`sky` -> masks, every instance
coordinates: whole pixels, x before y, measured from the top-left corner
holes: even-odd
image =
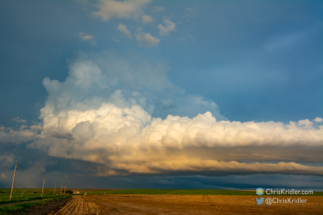
[[[191,0],[161,1],[142,0],[124,1],[106,0],[44,1],[16,1],[1,0],[0,8],[0,187],[10,187],[15,164],[18,165],[15,187],[40,187],[44,176],[48,187],[53,187],[55,183],[69,187],[96,188],[229,189],[254,189],[258,187],[279,188],[300,188],[323,189],[323,39],[323,1],[195,1]]]

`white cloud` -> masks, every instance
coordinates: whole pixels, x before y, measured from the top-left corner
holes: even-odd
[[[185,9],[188,17],[194,17],[196,14],[196,12],[191,8],[187,8]]]
[[[120,42],[120,40],[114,38],[113,40],[116,42]]]
[[[93,36],[89,34],[83,33],[85,32],[80,32],[79,35],[78,35],[80,39],[84,41],[88,41],[93,45],[95,45],[95,40]]]
[[[313,124],[310,120],[306,119],[304,120],[300,120],[298,121],[298,125],[300,125],[309,126]]]
[[[187,35],[183,37],[181,37],[180,36],[179,41],[185,41],[183,42],[191,41],[196,42],[196,38],[195,40],[194,37],[191,35]]]
[[[143,46],[146,46],[151,47],[156,46],[158,45],[160,41],[157,37],[153,37],[150,33],[143,33],[141,28],[138,28],[137,30],[137,34],[134,36],[136,36],[136,40],[140,42],[138,43]]]
[[[27,121],[24,119],[20,119],[18,116],[17,118],[13,118],[14,121],[24,123]]]
[[[269,173],[322,175],[322,167],[305,165],[295,162],[316,162],[321,160],[321,154],[317,153],[323,143],[323,126],[316,127],[307,119],[285,124],[278,122],[246,122],[226,121],[222,120],[216,104],[211,101],[206,101],[202,96],[193,96],[185,94],[168,79],[167,74],[169,67],[131,53],[129,59],[110,51],[100,53],[80,54],[79,58],[74,60],[69,67],[69,76],[62,82],[45,78],[43,84],[49,94],[45,105],[41,110],[42,125],[26,128],[16,131],[0,126],[0,143],[6,143],[11,141],[20,142],[34,140],[28,147],[37,148],[52,156],[93,162],[105,167],[97,170],[99,175],[124,175],[136,173],[145,174],[175,174],[186,173],[203,175],[204,173],[213,174],[246,174]],[[171,112],[173,105],[178,114],[170,115],[163,119],[154,114],[162,109]],[[11,153],[0,157],[12,165],[13,161]],[[189,110],[193,113],[204,113],[191,118]],[[205,109],[214,110],[214,114],[208,111]]]
[[[323,120],[322,118],[318,117],[317,117],[312,121],[318,122],[322,122]]]
[[[1,174],[1,176],[3,179],[7,179],[6,178],[5,174]]]
[[[152,17],[147,15],[144,15],[140,18],[142,18],[142,22],[145,24],[151,23],[153,21]]]
[[[104,21],[109,21],[112,17],[127,19],[138,19],[142,13],[142,9],[148,4],[152,1],[149,0],[123,1],[105,0],[107,1],[101,0],[101,4],[98,5],[99,9],[100,10],[91,14],[95,17],[99,17]]]
[[[132,35],[131,37],[130,32],[125,25],[121,24],[119,24],[117,30],[118,30],[124,33],[128,38],[132,38]]]
[[[158,27],[160,31],[159,33],[164,36],[169,34],[170,31],[174,31],[176,27],[176,24],[171,21],[169,20],[171,19],[164,19],[164,21],[163,21],[165,25],[164,26],[160,24],[159,23]]]
[[[186,8],[185,10],[190,12],[194,12],[195,11],[191,8]]]
[[[18,130],[14,130],[11,128],[7,128],[3,126],[0,125],[0,144],[6,144],[19,143],[29,141],[34,139],[36,135],[37,131],[33,129],[35,127],[33,126],[29,127],[25,127],[21,128]],[[0,156],[0,159],[3,159],[3,156]]]

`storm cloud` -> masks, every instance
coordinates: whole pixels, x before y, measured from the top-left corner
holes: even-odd
[[[221,115],[217,104],[200,96],[187,94],[168,79],[167,74],[170,69],[165,63],[155,62],[141,56],[122,55],[115,51],[108,50],[98,53],[79,52],[69,63],[69,76],[62,82],[45,78],[43,84],[49,94],[40,116],[42,124],[15,130],[2,127],[1,132],[1,141],[17,143],[30,140],[28,147],[45,151],[49,156],[68,159],[80,160],[99,164],[94,173],[101,176],[122,176],[134,174],[180,175],[185,174],[196,175],[219,175],[271,173],[312,175],[322,175],[323,167],[303,165],[297,162],[322,162],[320,154],[314,153],[322,146],[323,136],[323,127],[318,119],[312,120],[307,119],[287,124],[279,122],[245,122],[229,121]],[[181,114],[163,117],[164,112]],[[11,154],[1,156],[9,162]]]

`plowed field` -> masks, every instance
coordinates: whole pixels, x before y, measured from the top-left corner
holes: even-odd
[[[78,214],[166,214],[230,214],[228,215],[243,214],[323,214],[323,197],[319,196],[302,196],[301,199],[307,199],[306,204],[299,204],[295,203],[266,205],[264,202],[262,205],[256,205],[255,196],[235,196],[215,195],[211,196],[201,195],[120,195],[89,195],[87,196],[75,196],[62,208],[55,214],[59,215]],[[292,196],[291,198],[300,198]],[[282,198],[288,198],[290,197],[279,197]]]

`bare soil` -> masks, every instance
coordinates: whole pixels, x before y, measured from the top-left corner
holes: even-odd
[[[38,205],[35,206],[23,212],[16,213],[14,214],[21,215],[27,215],[25,214],[32,215],[41,215],[54,214],[66,205],[71,199],[72,198],[66,198],[64,199],[54,200],[49,202]]]
[[[230,215],[251,214],[319,214],[323,214],[323,197],[302,197],[303,199],[307,199],[307,203],[303,204],[292,203],[286,204],[279,204],[267,205],[264,203],[261,205],[256,205],[256,196],[233,196],[219,195],[215,196],[197,195],[187,195],[183,196],[179,195],[102,195],[98,196],[90,196],[86,197],[86,201],[90,201],[96,204],[100,210],[101,214],[182,214],[226,214]],[[293,198],[300,198],[298,197],[290,197]]]
[[[286,196],[277,198],[298,198],[307,199],[307,202],[303,204],[299,203],[286,203],[267,205],[264,203],[260,205],[256,205],[256,196],[250,196],[214,195],[210,196],[202,195],[91,195],[85,196],[72,196],[64,206],[59,209],[47,214],[56,215],[81,214],[131,214],[185,214],[189,215],[196,214],[223,214],[228,215],[255,214],[273,214],[277,215],[284,214],[314,214],[316,215],[323,214],[323,196]],[[43,213],[36,213],[31,211],[27,214],[45,214]],[[48,203],[49,205],[54,203]]]

